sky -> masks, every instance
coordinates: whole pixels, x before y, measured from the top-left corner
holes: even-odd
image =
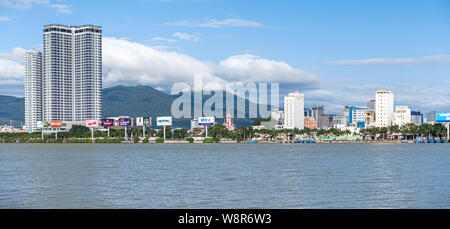
[[[134,0],[127,1],[111,0],[107,1],[63,0],[0,0],[0,94],[23,97],[23,57],[25,50],[42,48],[42,26],[49,24],[61,24],[74,25],[91,24],[103,26],[103,73],[104,87],[119,85],[148,85],[167,92],[178,82],[192,82],[193,77],[200,76],[207,82],[242,84],[253,82],[279,82],[281,95],[297,90],[305,94],[305,106],[324,104],[326,113],[340,112],[346,105],[365,106],[368,101],[375,98],[375,90],[386,89],[395,91],[395,105],[409,105],[413,110],[450,112],[450,1],[417,0],[379,1],[343,1],[233,0]]]

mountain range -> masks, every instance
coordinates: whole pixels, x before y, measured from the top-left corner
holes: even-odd
[[[152,117],[152,126],[155,127],[156,116],[170,116],[172,102],[180,95],[170,95],[155,89],[149,86],[114,86],[116,87],[105,88],[102,93],[103,99],[103,117],[115,117],[119,116],[142,117]],[[7,124],[19,127],[24,124],[24,98],[0,95],[0,125]],[[173,122],[174,127],[190,128],[190,119],[174,119]],[[245,118],[233,119],[235,125],[240,126],[244,125],[246,126],[251,125],[255,119]],[[248,107],[252,102],[245,100],[246,108],[245,114],[248,114]],[[203,104],[207,99],[211,96],[203,96]],[[216,119],[217,123],[223,122],[223,119]],[[193,98],[191,108],[193,116]],[[225,118],[226,112],[224,107],[223,112]],[[236,111],[236,96],[234,105]],[[225,95],[224,97],[224,106],[225,104]]]

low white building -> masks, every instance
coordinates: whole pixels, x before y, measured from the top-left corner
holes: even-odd
[[[393,118],[393,125],[396,125],[401,126],[412,122],[411,117],[411,109],[407,106],[396,106],[395,113],[394,111]]]

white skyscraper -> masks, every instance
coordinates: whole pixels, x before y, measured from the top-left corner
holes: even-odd
[[[25,132],[34,132],[39,131],[37,124],[38,121],[42,121],[42,51],[33,50],[25,53],[24,59],[25,73]]]
[[[394,94],[392,91],[382,90],[378,90],[376,93],[376,104],[375,102],[376,110],[375,108],[376,116],[376,127],[387,127],[393,124],[392,123],[392,122],[394,110]]]
[[[77,26],[54,25],[44,26],[43,61],[43,119],[47,121],[55,120],[68,121],[83,121],[89,119],[100,119],[102,114],[102,29],[98,26],[89,25]]]
[[[289,95],[284,97],[284,128],[289,129],[297,128],[298,129],[304,129],[304,95],[302,94],[297,91],[293,93],[289,93]]]

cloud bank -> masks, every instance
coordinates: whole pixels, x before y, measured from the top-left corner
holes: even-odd
[[[33,4],[42,5],[51,8],[55,9],[57,12],[67,14],[73,13],[72,12],[69,6],[65,4],[60,4],[61,0],[57,1],[59,3],[53,3],[56,1],[46,0],[0,0],[0,6],[1,6],[23,10],[27,10],[31,9]]]
[[[204,20],[200,21],[195,21],[183,20],[181,21],[164,23],[164,25],[170,26],[187,27],[195,27],[214,28],[235,27],[263,27],[263,24],[257,22],[246,20],[234,18],[225,19],[223,20],[219,20],[212,18],[205,18]]]
[[[329,65],[340,66],[363,65],[394,65],[411,67],[418,66],[440,65],[443,64],[450,64],[450,55],[444,54],[439,55],[428,56],[413,58],[378,58],[364,59],[344,60],[340,60],[325,62]]]

